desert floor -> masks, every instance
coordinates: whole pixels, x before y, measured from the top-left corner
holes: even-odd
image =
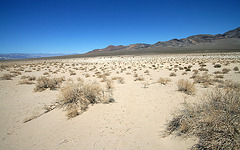
[[[36,149],[103,149],[109,150],[116,149],[162,149],[167,150],[174,149],[187,149],[199,141],[194,137],[184,138],[177,136],[165,136],[165,132],[166,124],[181,107],[181,105],[184,101],[193,102],[197,102],[210,90],[228,80],[236,82],[240,82],[240,53],[222,53],[220,54],[189,54],[169,55],[147,56],[122,56],[53,60],[45,60],[0,62],[0,104],[0,149],[19,149],[17,150]],[[57,106],[57,101],[61,92],[61,87],[63,87],[69,82],[79,82],[80,80],[93,85],[95,80],[105,89],[107,81],[111,81],[113,88],[111,88],[113,98],[115,102],[106,104],[101,103],[90,105],[88,109],[81,114],[73,118],[67,118],[65,110]],[[36,80],[42,76],[49,78],[56,78],[61,77],[66,78],[58,88],[51,90],[48,88],[42,91],[34,91],[38,81]],[[196,90],[194,94],[187,94],[178,90],[177,83],[181,79],[187,79],[192,82],[195,82]],[[160,77],[171,80],[166,85],[159,82]],[[208,80],[199,82],[193,77],[194,71],[197,78],[204,77]],[[52,109],[46,112],[47,107]],[[28,76],[33,78],[31,82]],[[8,81],[6,77],[10,77]]]

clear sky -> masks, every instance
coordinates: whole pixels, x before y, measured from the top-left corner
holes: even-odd
[[[63,0],[0,0],[0,53],[84,53],[94,49],[107,47],[109,45],[127,45],[137,43],[145,43],[152,44],[161,41],[166,41],[175,38],[183,38],[197,34],[214,34],[223,33],[229,30],[234,29],[240,26],[240,0],[154,0]]]

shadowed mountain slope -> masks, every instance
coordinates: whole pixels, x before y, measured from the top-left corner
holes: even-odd
[[[202,44],[206,44],[209,46],[211,45],[210,49],[214,49],[215,48],[215,44],[222,44],[218,42],[215,41],[221,40],[223,43],[227,44],[236,44],[239,42],[235,43],[234,41],[229,43],[229,40],[227,40],[228,42],[226,42],[222,39],[239,39],[240,37],[240,27],[233,30],[231,30],[223,34],[212,35],[210,34],[202,34],[190,36],[186,38],[178,39],[174,39],[167,41],[163,41],[165,42],[160,41],[154,44],[142,44],[144,43],[137,44],[133,44],[126,46],[121,45],[117,46],[109,45],[108,47],[101,49],[96,49],[92,51],[91,51],[87,53],[106,52],[120,50],[128,51],[129,50],[148,49],[152,49],[157,50],[155,49],[170,48],[184,48],[194,46],[202,46]],[[209,43],[213,43],[212,45]]]

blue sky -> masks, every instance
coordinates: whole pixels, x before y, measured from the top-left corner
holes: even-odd
[[[183,38],[197,34],[214,34],[223,33],[229,30],[234,29],[240,26],[240,0],[189,0],[160,0],[156,1],[150,0],[0,0],[0,53],[84,53],[94,49],[107,47],[109,45],[127,45],[137,43],[145,43],[152,44],[161,41],[166,41],[175,38]]]

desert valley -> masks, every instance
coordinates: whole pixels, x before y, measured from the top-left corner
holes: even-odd
[[[204,146],[215,148],[220,145],[227,148],[239,148],[238,137],[231,143],[232,137],[225,137],[219,131],[220,138],[215,139],[216,135],[211,135],[212,131],[207,131],[208,126],[215,129],[234,136],[239,130],[239,106],[240,53],[236,52],[229,53],[199,53],[179,54],[145,55],[136,56],[132,55],[88,57],[84,58],[54,59],[4,61],[0,63],[0,97],[1,105],[0,111],[1,115],[0,130],[0,149],[166,149],[177,149],[200,148]],[[219,108],[212,108],[217,105],[216,96],[221,103],[225,96],[231,97],[231,102],[224,104],[225,109]],[[230,119],[234,125],[222,124],[225,119]],[[228,95],[228,93],[237,91],[238,94]],[[224,111],[229,108],[232,112]],[[202,131],[199,125],[206,130]],[[198,134],[203,132],[204,136]]]

